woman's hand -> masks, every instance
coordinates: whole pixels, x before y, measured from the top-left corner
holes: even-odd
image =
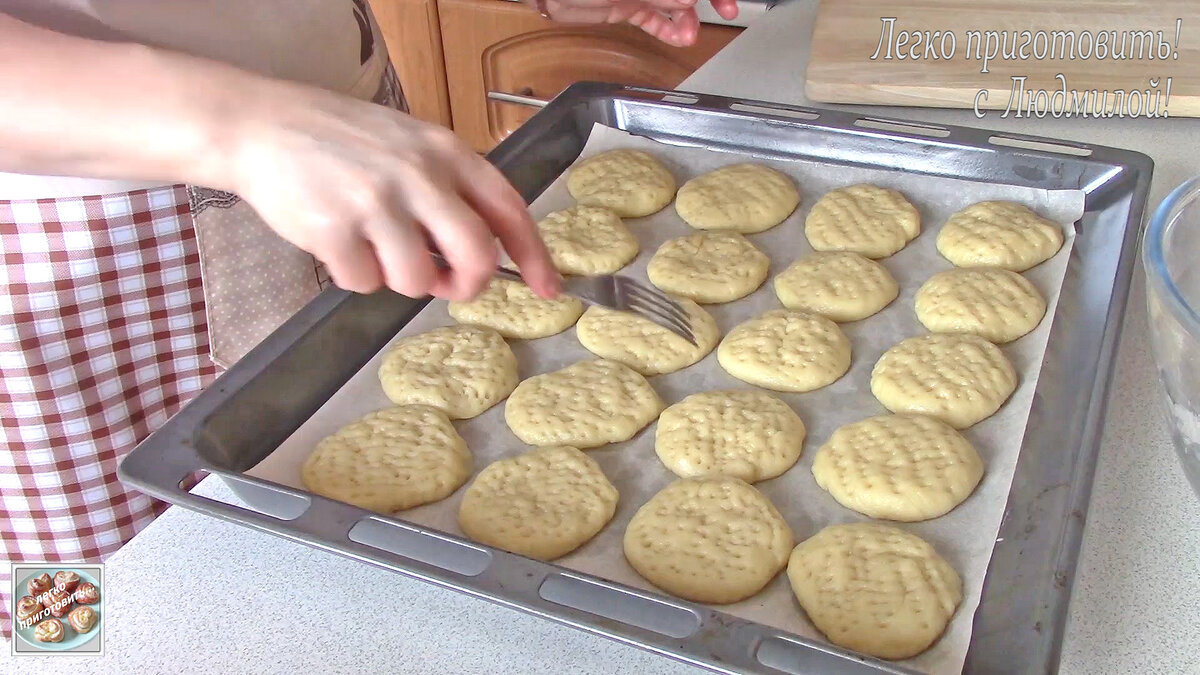
[[[368,293],[384,285],[404,295],[470,299],[487,285],[497,261],[497,239],[521,270],[531,288],[542,297],[554,297],[561,282],[522,199],[501,173],[448,131],[384,107],[301,86],[279,84],[250,103],[250,112],[235,129],[225,172],[231,189],[253,206],[267,223],[286,239],[324,261],[338,287]],[[434,265],[429,249],[439,250],[449,262],[448,270]]]
[[[23,23],[0,12],[0,170],[34,174],[158,180],[193,184],[237,192],[283,237],[325,262],[339,287],[367,293],[385,285],[408,296],[430,294],[455,299],[470,298],[489,282],[497,257],[496,239],[501,243],[535,292],[547,298],[557,294],[560,279],[520,196],[498,171],[448,132],[387,108],[304,85],[261,77],[223,64],[135,44],[87,40]],[[433,246],[449,261],[449,270],[436,267],[430,257]]]
[[[686,46],[695,43],[699,30],[699,20],[694,6],[698,0],[545,0],[546,13],[554,20],[566,23],[628,23],[639,27],[651,35],[668,44],[676,46]],[[710,0],[714,8],[721,17],[730,20],[738,16],[737,0]]]

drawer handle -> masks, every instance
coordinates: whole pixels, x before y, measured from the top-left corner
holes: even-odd
[[[545,107],[550,101],[543,99],[523,94],[514,94],[505,92],[493,91],[487,91],[487,98],[494,101],[521,105],[539,108]],[[525,89],[521,91],[529,91],[531,90]]]

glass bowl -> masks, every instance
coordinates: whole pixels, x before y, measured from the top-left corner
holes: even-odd
[[[1154,213],[1144,235],[1142,254],[1145,269],[1150,332],[1154,356],[1164,388],[1165,407],[1175,446],[1185,473],[1195,492],[1200,496],[1200,201],[1200,176],[1186,182],[1171,192]]]

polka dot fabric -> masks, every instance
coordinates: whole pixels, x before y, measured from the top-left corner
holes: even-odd
[[[201,188],[191,188],[195,230],[200,253],[212,357],[217,364],[228,368],[316,296],[329,281],[327,274],[312,255],[294,246],[279,236],[264,223],[249,204],[232,196],[228,203],[216,203],[211,192]]]

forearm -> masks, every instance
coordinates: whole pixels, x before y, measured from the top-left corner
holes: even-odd
[[[274,82],[223,64],[134,44],[99,42],[56,33],[0,14],[0,171],[25,173],[190,182],[229,189],[223,162],[230,149],[227,142],[240,120]]]
[[[460,300],[471,299],[490,281],[496,262],[496,239],[504,246],[529,284],[543,298],[556,296],[560,280],[522,198],[504,176],[446,129],[417,120],[390,108],[308,85],[268,78],[215,62],[136,45],[93,42],[38,29],[0,14],[0,171],[190,183],[237,192],[279,236],[325,261],[337,284],[352,291],[371,292],[384,285],[413,298],[428,294]],[[435,266],[428,250],[431,243],[444,251],[450,267]]]

